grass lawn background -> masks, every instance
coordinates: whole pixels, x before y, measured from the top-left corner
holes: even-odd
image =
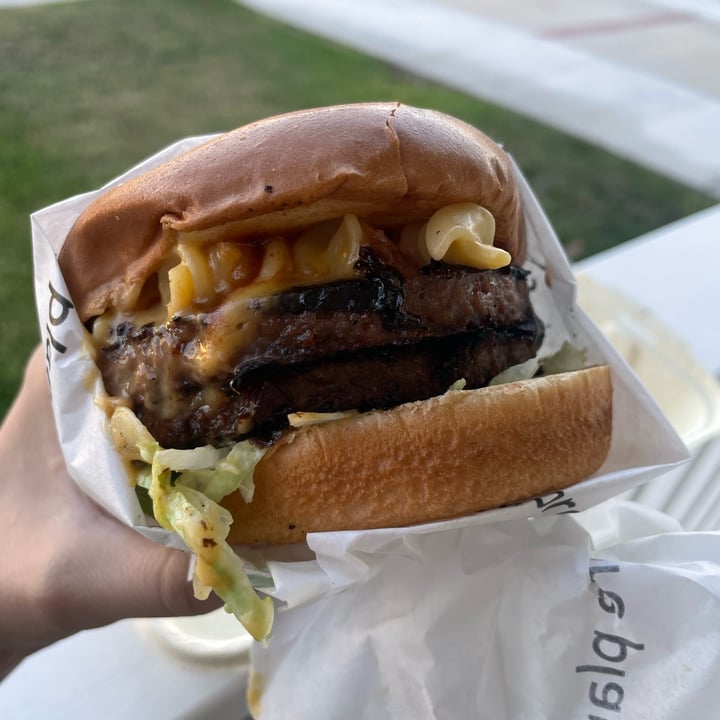
[[[573,259],[584,257],[713,204],[711,198],[656,175],[594,147],[532,121],[460,93],[420,79],[344,47],[329,43],[255,14],[228,0],[85,0],[81,2],[14,9],[0,9],[0,331],[0,418],[4,415],[18,385],[27,356],[38,339],[33,298],[29,215],[33,210],[100,185],[148,155],[181,137],[227,130],[257,118],[302,107],[371,100],[394,100],[443,110],[475,124],[506,146],[524,171]]]

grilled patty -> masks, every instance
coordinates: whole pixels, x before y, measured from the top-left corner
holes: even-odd
[[[531,307],[525,272],[516,268],[477,271],[437,264],[405,279],[367,252],[361,261],[366,277],[309,288],[298,288],[253,303],[253,330],[251,338],[234,349],[221,369],[208,376],[195,360],[222,323],[218,313],[179,319],[165,325],[136,327],[127,322],[117,327],[97,360],[109,395],[124,397],[162,446],[193,447],[207,443],[221,445],[252,434],[268,437],[287,425],[287,413],[300,411],[323,412],[384,408],[441,394],[457,379],[464,378],[468,387],[483,387],[496,373],[536,355],[544,332]]]

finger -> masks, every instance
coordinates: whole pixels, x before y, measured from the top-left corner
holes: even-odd
[[[55,594],[52,613],[57,624],[65,629],[65,633],[89,627],[98,627],[126,618],[185,616],[208,612],[221,606],[222,602],[214,594],[204,602],[195,598],[189,576],[190,554],[162,546],[109,519],[102,527],[90,528],[88,536],[92,544],[73,563],[62,563],[63,581],[55,583],[65,589]]]
[[[117,616],[147,617],[192,615],[209,611],[222,604],[216,599],[206,601],[195,599],[190,575],[190,554],[182,551],[165,547],[148,540],[135,532],[130,546],[126,545],[117,561],[109,591],[115,600],[108,607],[115,608]]]

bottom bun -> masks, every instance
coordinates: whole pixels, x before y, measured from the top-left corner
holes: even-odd
[[[235,517],[228,540],[240,544],[301,542],[309,532],[403,526],[461,516],[535,497],[568,487],[590,476],[601,466],[609,450],[612,424],[612,390],[608,366],[599,367],[467,391],[451,391],[429,400],[405,404],[386,411],[374,411],[292,431],[272,447],[256,468],[254,501],[246,505],[238,492],[222,501]]]

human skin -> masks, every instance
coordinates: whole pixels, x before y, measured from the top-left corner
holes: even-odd
[[[221,603],[214,598],[205,602],[195,599],[188,577],[189,556],[182,552],[153,543],[106,513],[78,488],[68,474],[57,437],[42,354],[38,349],[29,361],[22,387],[0,430],[0,522],[3,543],[0,558],[0,679],[9,673],[22,659],[45,646],[84,629],[102,626],[123,618],[192,615],[213,610]]]

